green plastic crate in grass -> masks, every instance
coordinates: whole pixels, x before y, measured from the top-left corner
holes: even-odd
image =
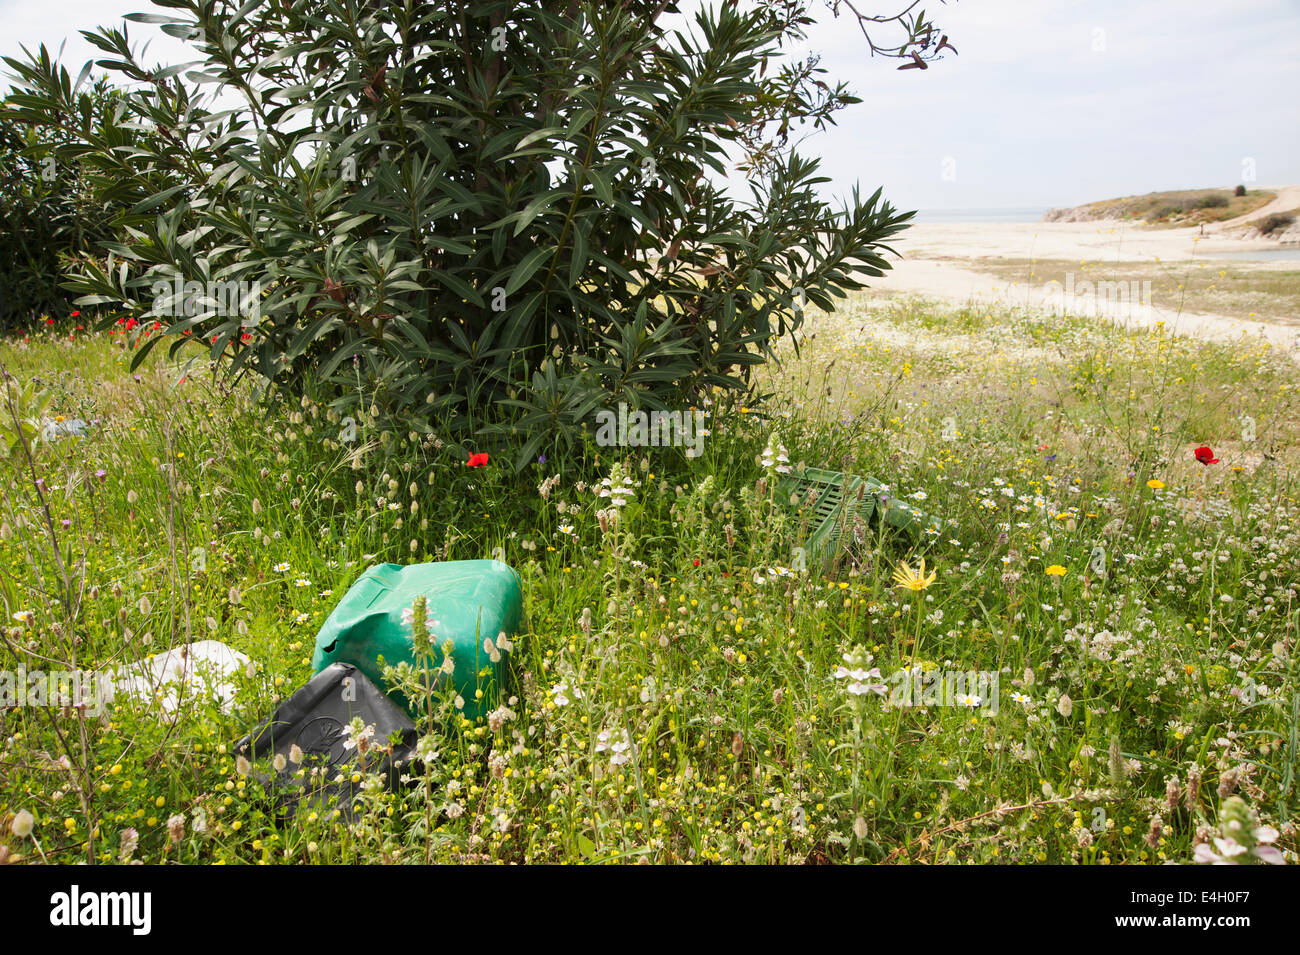
[[[874,519],[882,520],[888,525],[912,535],[918,535],[927,529],[942,527],[942,522],[903,502],[890,498],[886,487],[873,479],[817,468],[810,467],[782,482],[782,490],[794,499],[797,507],[813,509],[809,518],[810,530],[806,545],[809,556],[825,565],[852,545],[857,521],[868,527]]]
[[[453,648],[453,674],[439,673],[439,687],[451,685],[464,700],[464,715],[472,720],[484,715],[495,704],[493,690],[502,686],[505,676],[505,653],[493,661],[485,648],[484,638],[496,640],[499,633],[515,634],[522,614],[522,592],[519,577],[511,567],[497,560],[465,560],[408,565],[384,564],[371,567],[354,583],[325,622],[316,639],[313,668],[317,673],[335,662],[352,664],[387,692],[382,673],[383,664],[413,663],[413,638],[410,611],[417,596],[426,596],[430,630],[437,652],[435,666],[443,662],[442,646],[449,640]],[[395,699],[410,711],[409,701],[394,693]]]

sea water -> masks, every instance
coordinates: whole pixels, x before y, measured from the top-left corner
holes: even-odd
[[[1205,253],[1200,257],[1216,259],[1237,259],[1253,261],[1272,261],[1283,260],[1300,261],[1300,246],[1288,246],[1288,247],[1247,251]]]
[[[913,222],[942,223],[999,223],[1038,222],[1048,210],[1043,207],[1005,207],[1001,208],[959,209],[920,209],[914,218]]]

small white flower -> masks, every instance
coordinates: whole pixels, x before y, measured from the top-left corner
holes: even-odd
[[[766,471],[782,474],[789,474],[792,470],[789,465],[789,459],[787,450],[780,441],[779,433],[774,431],[771,436],[760,458],[761,465]]]
[[[427,734],[421,737],[417,744],[416,751],[418,759],[425,764],[435,762],[440,758],[439,743],[438,739],[431,734]]]
[[[580,689],[575,686],[571,686],[568,681],[562,681],[551,688],[550,693],[556,706],[566,706],[571,702],[570,695],[575,699],[581,699],[583,695]]]
[[[350,750],[360,745],[368,744],[374,736],[376,726],[372,724],[360,727],[361,719],[357,717],[354,721],[343,728],[346,738],[343,744],[345,749]]]
[[[610,748],[612,752],[610,759],[611,764],[617,766],[629,762],[631,758],[630,745],[626,739],[613,743]]]

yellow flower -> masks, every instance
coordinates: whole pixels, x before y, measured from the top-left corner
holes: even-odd
[[[1067,572],[1067,568],[1058,564],[1052,564],[1045,568],[1045,573],[1048,575],[1060,577],[1065,575]]]
[[[901,588],[917,592],[927,589],[936,580],[937,572],[932,571],[927,578],[925,560],[923,557],[919,563],[919,569],[914,571],[905,560],[894,572],[893,579],[896,585]]]
[[[1151,479],[1146,482],[1146,484],[1149,488],[1158,490],[1164,488],[1165,486],[1164,482],[1157,479]]]

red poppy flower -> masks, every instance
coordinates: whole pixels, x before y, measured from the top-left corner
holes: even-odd
[[[471,454],[467,463],[467,467],[478,467],[487,466],[489,459],[489,454],[481,452]]]
[[[1215,456],[1211,448],[1207,446],[1199,446],[1194,451],[1194,456],[1197,461],[1204,465],[1219,463],[1219,458]]]
[[[695,567],[699,567],[701,563],[702,562],[698,559],[694,559],[693,562],[693,566]]]
[[[79,317],[80,313],[80,311],[79,310],[75,310],[71,312],[70,317],[74,318]]]

